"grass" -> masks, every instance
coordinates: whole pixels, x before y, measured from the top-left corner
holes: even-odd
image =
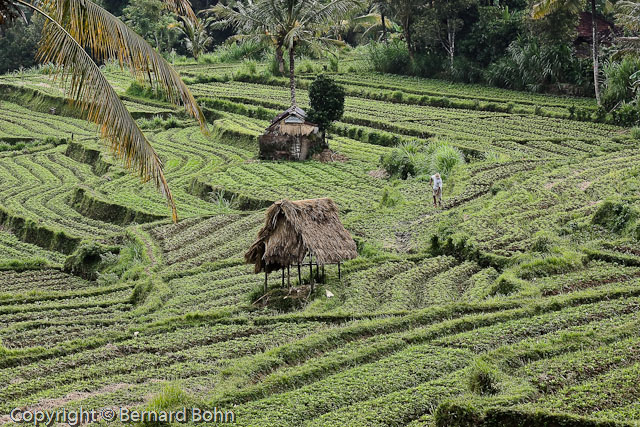
[[[59,89],[41,72],[2,76],[0,100],[0,269],[0,415],[15,407],[118,407],[171,410],[187,406],[233,410],[237,424],[246,426],[429,425],[497,425],[515,420],[566,425],[613,426],[611,419],[640,423],[637,401],[640,268],[637,130],[570,118],[570,110],[596,111],[593,100],[547,96],[367,72],[345,72],[355,66],[342,58],[335,79],[347,88],[346,116],[329,130],[329,145],[347,161],[286,163],[258,161],[255,139],[278,111],[288,107],[287,80],[265,74],[261,46],[228,46],[179,67],[212,123],[212,136],[203,136],[196,125],[115,70],[106,71],[164,162],[167,179],[178,204],[181,221],[172,225],[164,199],[125,170],[95,138],[95,128],[76,118],[47,111],[62,98]],[[243,255],[264,223],[264,210],[275,200],[329,197],[339,205],[341,219],[358,244],[359,259],[343,263],[339,280],[336,266],[326,266],[326,278],[312,298],[290,312],[252,306],[251,298],[265,279],[243,263]],[[413,161],[414,169],[398,179],[380,174],[380,159],[395,157]],[[306,88],[323,63],[299,60],[300,105],[307,108]],[[444,209],[433,209],[428,177],[435,169],[445,176]],[[280,276],[269,277],[270,287],[278,289]]]

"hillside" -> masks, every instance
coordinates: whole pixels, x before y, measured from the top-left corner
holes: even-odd
[[[289,106],[285,79],[267,78],[241,64],[177,65],[211,123],[210,136],[166,103],[127,94],[130,78],[114,70],[106,73],[162,159],[181,219],[173,225],[165,200],[153,188],[125,170],[97,138],[96,128],[76,116],[46,73],[13,73],[0,78],[0,425],[12,408],[145,408],[171,392],[195,406],[232,409],[240,426],[385,426],[480,425],[483,418],[500,425],[551,420],[569,425],[640,425],[640,204],[640,144],[626,128],[577,119],[575,111],[595,111],[595,103],[588,99],[554,97],[424,79],[354,72],[333,75],[348,91],[344,118],[331,129],[329,145],[347,161],[286,163],[257,160],[257,138],[275,114]],[[327,267],[327,281],[304,307],[286,312],[252,306],[251,299],[264,281],[242,259],[264,221],[264,210],[276,200],[330,197],[338,204],[343,224],[357,240],[360,257],[343,265],[341,281],[334,266]],[[433,209],[430,183],[418,177],[392,182],[379,176],[379,159],[399,143],[413,140],[423,145],[445,140],[465,154],[466,163],[445,180],[444,209]],[[320,67],[299,77],[301,107],[308,107],[306,89]],[[399,197],[394,207],[381,202],[391,192]],[[104,266],[99,275],[84,270],[93,263]],[[274,272],[269,284],[278,288],[280,276]]]

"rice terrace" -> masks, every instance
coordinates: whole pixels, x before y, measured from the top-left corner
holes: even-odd
[[[569,0],[362,0],[128,0],[0,0],[0,425],[159,425],[234,424],[242,426],[534,426],[640,427],[640,36],[640,3],[636,0],[604,2]]]

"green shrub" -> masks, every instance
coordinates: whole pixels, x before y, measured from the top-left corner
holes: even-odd
[[[249,59],[245,59],[241,64],[241,65],[238,71],[238,74],[252,75],[256,75],[257,73],[257,62],[254,60]]]
[[[94,280],[97,278],[97,274],[102,262],[102,256],[110,251],[110,249],[92,241],[85,241],[80,245],[76,251],[65,260],[64,267],[64,271],[84,278],[90,280]]]
[[[193,399],[190,398],[188,394],[176,385],[172,384],[168,384],[163,387],[160,393],[152,397],[147,406],[146,410],[154,412],[179,410],[193,404]],[[168,423],[164,422],[145,421],[141,425],[152,426],[168,425]]]
[[[387,185],[383,190],[382,199],[381,197],[380,206],[382,207],[386,207],[388,208],[396,206],[403,202],[403,198],[402,193],[398,190],[396,186],[391,186]]]
[[[632,206],[627,202],[618,200],[607,200],[600,204],[600,205],[594,214],[592,219],[592,223],[603,227],[612,232],[618,233],[622,231],[639,217],[637,209]]]
[[[382,155],[380,161],[381,168],[384,168],[391,177],[398,177],[402,179],[406,179],[410,177],[416,176],[420,167],[421,160],[425,156],[421,152],[420,143],[412,141],[400,145],[389,152]]]
[[[408,50],[406,43],[399,40],[394,40],[387,44],[374,42],[368,45],[368,53],[367,57],[370,65],[373,70],[384,73],[409,74],[411,70],[411,63]]]
[[[336,56],[330,55],[329,58],[329,70],[336,73],[339,72],[339,58],[336,54]]]
[[[467,381],[468,389],[473,393],[481,395],[491,395],[497,393],[499,390],[498,383],[499,371],[495,367],[480,359],[477,359],[471,366]]]
[[[441,174],[444,180],[458,165],[464,164],[464,155],[456,148],[446,143],[437,147],[434,152],[432,158],[432,170]]]
[[[556,236],[551,233],[544,231],[538,231],[534,237],[534,240],[531,246],[531,250],[535,252],[546,253],[550,251],[551,247],[558,239]]]
[[[130,84],[125,93],[131,96],[144,98],[168,102],[169,99],[166,93],[161,89],[157,87],[153,87],[147,84],[143,84],[135,81]]]
[[[509,295],[518,291],[522,290],[526,285],[524,281],[515,276],[515,274],[511,271],[506,271],[499,276],[495,281],[493,285],[490,290],[490,295],[494,296],[499,295]]]
[[[630,133],[632,138],[636,139],[640,139],[640,127],[636,126],[635,126],[631,129]]]
[[[224,63],[228,63],[237,62],[244,59],[260,60],[268,49],[268,47],[261,43],[251,40],[247,40],[240,43],[236,42],[219,46],[214,52],[199,56],[198,62],[203,64]]]
[[[630,102],[634,100],[636,95],[636,89],[633,83],[635,79],[634,75],[640,68],[640,58],[633,56],[626,56],[620,61],[607,61],[603,66],[603,72],[605,76],[604,87],[602,93],[602,104],[606,109],[611,110],[624,103]]]

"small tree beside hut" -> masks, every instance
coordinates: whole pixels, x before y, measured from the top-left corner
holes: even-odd
[[[309,268],[311,290],[313,290],[314,277],[313,270],[314,264],[318,275],[318,269],[331,264],[338,266],[338,272],[340,276],[340,263],[357,257],[356,244],[339,219],[337,205],[329,198],[294,201],[282,200],[275,203],[267,210],[265,225],[259,232],[257,238],[245,255],[246,263],[255,265],[255,274],[265,272],[264,292],[267,293],[268,273],[282,270],[282,285],[285,286],[285,271],[287,275],[287,282],[290,287],[291,266],[296,266],[300,286],[302,282],[302,268]]]
[[[317,123],[320,131],[323,135],[323,139],[326,140],[325,135],[331,123],[341,119],[344,113],[345,89],[328,76],[321,73],[312,83],[309,88],[309,95],[311,108],[308,115],[311,122]]]

